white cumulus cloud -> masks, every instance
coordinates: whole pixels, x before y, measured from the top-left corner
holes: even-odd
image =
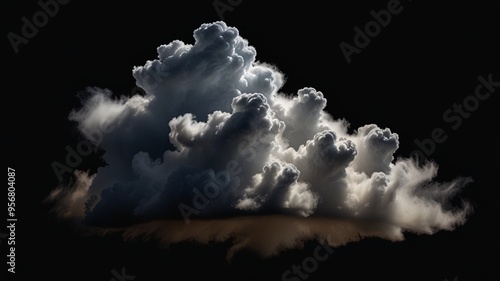
[[[327,100],[322,92],[310,87],[299,88],[296,95],[289,96],[279,92],[284,83],[284,76],[276,67],[256,61],[256,50],[241,36],[236,28],[227,26],[223,21],[203,25],[194,32],[194,45],[176,40],[156,48],[159,57],[133,69],[132,75],[147,94],[115,98],[107,89],[89,88],[81,108],[72,111],[69,118],[76,123],[82,135],[104,150],[103,159],[107,164],[91,176],[81,171],[75,174],[78,179],[74,186],[56,188],[48,197],[58,215],[79,220],[89,226],[103,230],[119,228],[129,238],[152,236],[168,244],[189,239],[205,243],[236,238],[228,256],[241,248],[252,247],[265,256],[276,254],[282,249],[299,246],[306,239],[320,239],[335,246],[366,237],[379,237],[392,240],[401,240],[405,231],[431,234],[440,230],[450,230],[464,223],[471,209],[466,202],[457,207],[449,202],[469,180],[461,178],[442,183],[433,181],[437,174],[437,164],[430,162],[420,167],[414,160],[405,158],[395,159],[393,155],[400,145],[398,133],[369,123],[349,133],[347,120],[335,120],[325,109]],[[107,131],[96,134],[104,126]]]

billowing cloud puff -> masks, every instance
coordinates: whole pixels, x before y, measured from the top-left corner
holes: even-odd
[[[222,22],[203,25],[195,31],[193,46],[177,40],[157,48],[158,58],[133,69],[132,73],[145,95],[115,98],[109,90],[90,88],[81,108],[71,112],[69,119],[77,122],[81,134],[104,151],[103,159],[107,164],[91,176],[81,171],[74,175],[79,179],[74,187],[57,187],[47,199],[55,203],[54,210],[63,217],[76,219],[91,227],[121,229],[126,238],[153,236],[166,243],[189,239],[205,242],[233,239],[236,243],[230,252],[249,246],[266,255],[276,254],[281,249],[299,246],[304,239],[320,239],[335,246],[364,237],[378,237],[400,241],[405,231],[431,234],[440,230],[450,230],[465,222],[470,205],[453,206],[450,201],[469,180],[460,178],[446,183],[432,181],[437,174],[437,165],[430,162],[421,167],[412,159],[392,157],[400,144],[399,136],[388,129],[370,123],[348,134],[348,122],[335,119],[325,111],[327,101],[323,93],[312,88],[299,89],[296,96],[288,96],[278,92],[284,82],[283,75],[275,67],[256,61],[256,50],[231,27]],[[263,237],[268,239],[265,243],[256,241]],[[266,225],[265,231],[256,224]],[[200,233],[202,227],[211,229]]]

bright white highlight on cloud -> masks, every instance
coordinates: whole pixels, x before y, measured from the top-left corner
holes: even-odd
[[[85,224],[105,229],[121,227],[128,238],[155,236],[168,243],[191,238],[200,242],[221,241],[234,238],[235,244],[231,251],[250,246],[265,255],[277,254],[281,249],[299,246],[304,239],[321,239],[335,245],[371,236],[400,241],[405,231],[431,234],[440,230],[450,230],[464,223],[470,210],[468,203],[453,207],[448,202],[467,182],[466,178],[444,183],[433,182],[438,167],[432,162],[420,168],[412,159],[394,159],[393,155],[400,145],[398,134],[370,123],[349,134],[346,120],[335,120],[325,109],[327,101],[322,92],[312,88],[302,88],[292,97],[279,92],[284,82],[283,75],[275,67],[256,61],[256,50],[231,27],[222,22],[204,24],[194,32],[195,45],[175,41],[157,48],[158,58],[132,70],[138,86],[144,88],[147,95],[115,98],[109,90],[91,88],[82,108],[73,111],[70,116],[84,136],[102,148],[107,166],[101,167],[95,175],[76,173],[79,179],[75,187],[57,187],[48,198],[55,203],[55,210],[62,216],[82,220]],[[266,243],[254,242],[266,232],[254,226],[259,223],[267,226]],[[96,130],[101,130],[107,128],[102,139],[96,140]],[[198,229],[203,226],[210,228],[201,235]],[[164,227],[174,224],[175,228]]]

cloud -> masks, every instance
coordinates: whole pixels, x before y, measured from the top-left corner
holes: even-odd
[[[119,228],[125,238],[154,237],[168,244],[188,239],[203,242],[233,240],[235,245],[229,250],[229,257],[241,248],[250,247],[265,256],[273,255],[284,249],[299,246],[305,239],[319,239],[338,246],[365,237],[379,237],[392,240],[402,240],[404,231],[431,234],[441,230],[451,230],[464,223],[471,209],[467,201],[456,207],[450,202],[470,180],[462,178],[443,183],[434,181],[438,168],[432,161],[420,166],[412,159],[405,158],[393,159],[400,144],[399,136],[388,128],[381,128],[374,124],[368,124],[348,133],[348,123],[344,120],[336,120],[325,110],[327,101],[322,92],[312,88],[299,89],[296,95],[288,96],[279,92],[284,83],[284,76],[277,68],[256,60],[256,50],[243,39],[236,28],[228,27],[223,21],[204,25],[194,31],[195,44],[189,45],[177,40],[157,48],[158,58],[133,68],[132,75],[147,94],[115,98],[108,89],[88,88],[81,108],[72,111],[68,119],[76,122],[81,134],[104,151],[103,158],[107,165],[98,169],[96,174],[76,173],[77,182],[72,186],[56,188],[47,199],[55,204],[53,210],[62,217],[72,218],[103,231]]]
[[[57,216],[68,219],[76,219],[81,218],[82,215],[86,213],[88,206],[87,202],[90,204],[97,199],[97,196],[88,196],[88,189],[90,186],[95,175],[90,176],[88,173],[80,171],[75,171],[74,174],[75,182],[68,187],[60,186],[52,190],[45,200],[47,202],[55,202],[55,203],[51,211],[57,214]]]
[[[282,215],[269,215],[265,216],[251,216],[223,219],[196,220],[188,225],[181,221],[164,220],[152,221],[134,225],[130,227],[113,229],[113,232],[120,232],[125,240],[155,239],[166,245],[183,241],[194,241],[201,244],[208,244],[212,242],[223,242],[229,240],[234,243],[228,250],[227,258],[230,260],[237,252],[243,249],[249,249],[263,257],[274,256],[287,249],[294,248],[300,248],[304,245],[304,241],[315,239],[319,241],[336,247],[368,237],[378,237],[393,241],[400,241],[404,239],[401,230],[394,226],[380,222],[358,221],[346,219],[339,219],[315,217],[309,217]],[[102,231],[100,235],[106,235]]]

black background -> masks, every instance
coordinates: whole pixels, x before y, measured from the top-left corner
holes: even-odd
[[[347,63],[339,47],[342,41],[353,45],[354,26],[362,28],[371,20],[370,10],[386,9],[388,1],[287,1],[274,2],[245,0],[223,15],[227,24],[236,27],[257,51],[257,59],[277,66],[288,77],[282,92],[291,94],[303,87],[313,87],[323,92],[328,100],[327,110],[336,118],[344,118],[350,122],[353,130],[365,124],[374,123],[399,134],[400,146],[396,156],[407,157],[417,147],[413,141],[431,137],[432,129],[442,128],[448,137],[429,157],[440,165],[438,181],[449,181],[461,175],[475,179],[458,196],[470,201],[475,210],[466,224],[451,232],[443,231],[431,236],[408,234],[406,241],[395,243],[378,239],[368,239],[337,248],[329,259],[321,263],[308,280],[454,280],[499,280],[499,194],[498,165],[500,153],[497,137],[499,129],[499,88],[454,131],[443,119],[443,112],[473,94],[480,75],[499,81],[500,13],[491,4],[475,1],[436,3],[428,1],[402,1],[403,10],[364,48]],[[111,270],[125,267],[127,274],[136,276],[134,280],[280,280],[283,272],[312,254],[317,244],[311,241],[301,250],[290,250],[277,257],[262,260],[250,252],[239,253],[230,264],[224,260],[229,243],[202,246],[185,242],[164,249],[152,242],[122,242],[119,237],[83,237],[71,224],[58,221],[49,213],[50,207],[42,201],[59,182],[50,165],[54,161],[64,162],[66,144],[73,148],[80,139],[75,127],[67,119],[69,112],[80,104],[76,94],[89,86],[108,88],[118,95],[129,95],[136,84],[131,74],[132,68],[156,58],[156,47],[177,39],[193,44],[192,32],[202,24],[219,20],[212,1],[134,1],[110,3],[71,0],[26,44],[21,44],[16,55],[6,36],[10,32],[21,34],[21,17],[31,18],[40,8],[35,1],[2,1],[2,79],[3,105],[1,157],[5,167],[16,168],[16,199],[18,220],[16,231],[16,275],[8,274],[5,262],[2,269],[10,280],[41,278],[55,280],[112,280]],[[83,170],[96,168],[99,155],[92,155],[78,167]],[[6,239],[1,241],[0,248],[3,262],[7,253]]]

